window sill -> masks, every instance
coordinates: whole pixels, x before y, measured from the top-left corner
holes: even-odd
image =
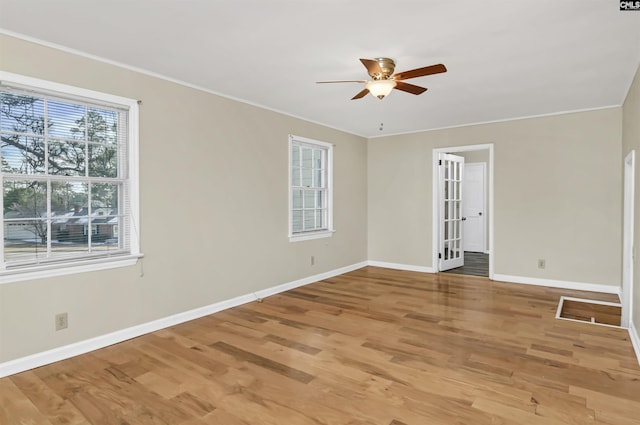
[[[325,230],[327,231],[313,232],[300,234],[290,235],[289,237],[289,241],[292,242],[317,239],[331,237],[336,230]]]
[[[0,272],[0,284],[11,283],[21,281],[45,278],[88,272],[131,266],[135,265],[138,259],[143,257],[142,253],[113,257],[59,264],[51,264],[36,266],[20,269],[5,270]]]

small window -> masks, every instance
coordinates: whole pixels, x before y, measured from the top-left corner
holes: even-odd
[[[331,236],[333,230],[332,197],[332,168],[333,146],[327,143],[296,136],[290,135],[289,140],[289,176],[290,182],[289,189],[289,237],[291,241],[319,238]]]
[[[140,256],[138,234],[137,128],[138,106],[136,101],[13,74],[0,72],[0,138],[3,225],[0,230],[3,240],[0,268],[0,283],[18,280],[130,265]]]

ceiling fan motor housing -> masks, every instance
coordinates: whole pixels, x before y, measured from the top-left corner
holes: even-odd
[[[374,80],[389,79],[393,75],[395,68],[395,63],[392,59],[388,58],[381,57],[373,59],[378,63],[380,68],[381,74],[375,73],[371,73],[370,75]]]

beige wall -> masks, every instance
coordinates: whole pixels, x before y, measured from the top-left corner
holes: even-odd
[[[6,361],[125,328],[367,260],[366,145],[365,139],[100,62],[0,35],[0,69],[11,72],[141,100],[140,128],[141,245],[145,258],[134,267],[0,285],[0,362]],[[288,133],[334,143],[335,233],[331,238],[291,243],[287,239]],[[54,314],[69,312],[69,329],[54,332]],[[310,265],[310,255],[315,256],[315,266]]]
[[[634,242],[633,244],[636,248],[637,253],[640,246],[640,66],[636,73],[635,78],[626,98],[623,108],[623,138],[622,161],[631,150],[636,150],[635,169],[635,200]],[[640,331],[640,256],[636,254],[633,265],[634,271],[633,306],[632,319],[636,329]]]
[[[620,107],[602,110],[465,127],[370,139],[368,146],[369,259],[431,268],[432,248],[432,149],[494,143],[494,237],[494,265],[496,274],[563,281],[619,286],[621,277],[621,129],[622,111]],[[538,258],[546,259],[546,270],[536,268]]]

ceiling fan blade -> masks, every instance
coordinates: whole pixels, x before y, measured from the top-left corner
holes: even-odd
[[[366,59],[360,59],[360,60],[367,69],[369,75],[373,76],[377,74],[382,76],[382,70],[378,62],[374,60]]]
[[[444,64],[438,64],[417,69],[401,72],[393,75],[393,77],[396,81],[430,75],[440,73],[446,72],[447,70]]]
[[[365,83],[368,81],[366,80],[332,80],[330,81],[317,81],[316,83],[320,84],[331,83],[347,83],[351,82],[358,83]]]
[[[364,89],[353,97],[351,100],[354,100],[359,99],[365,96],[369,93],[369,90],[365,88],[366,89]]]
[[[418,95],[426,91],[428,89],[426,88],[411,84],[400,81],[397,81],[397,85],[393,88],[403,91],[416,95]]]

